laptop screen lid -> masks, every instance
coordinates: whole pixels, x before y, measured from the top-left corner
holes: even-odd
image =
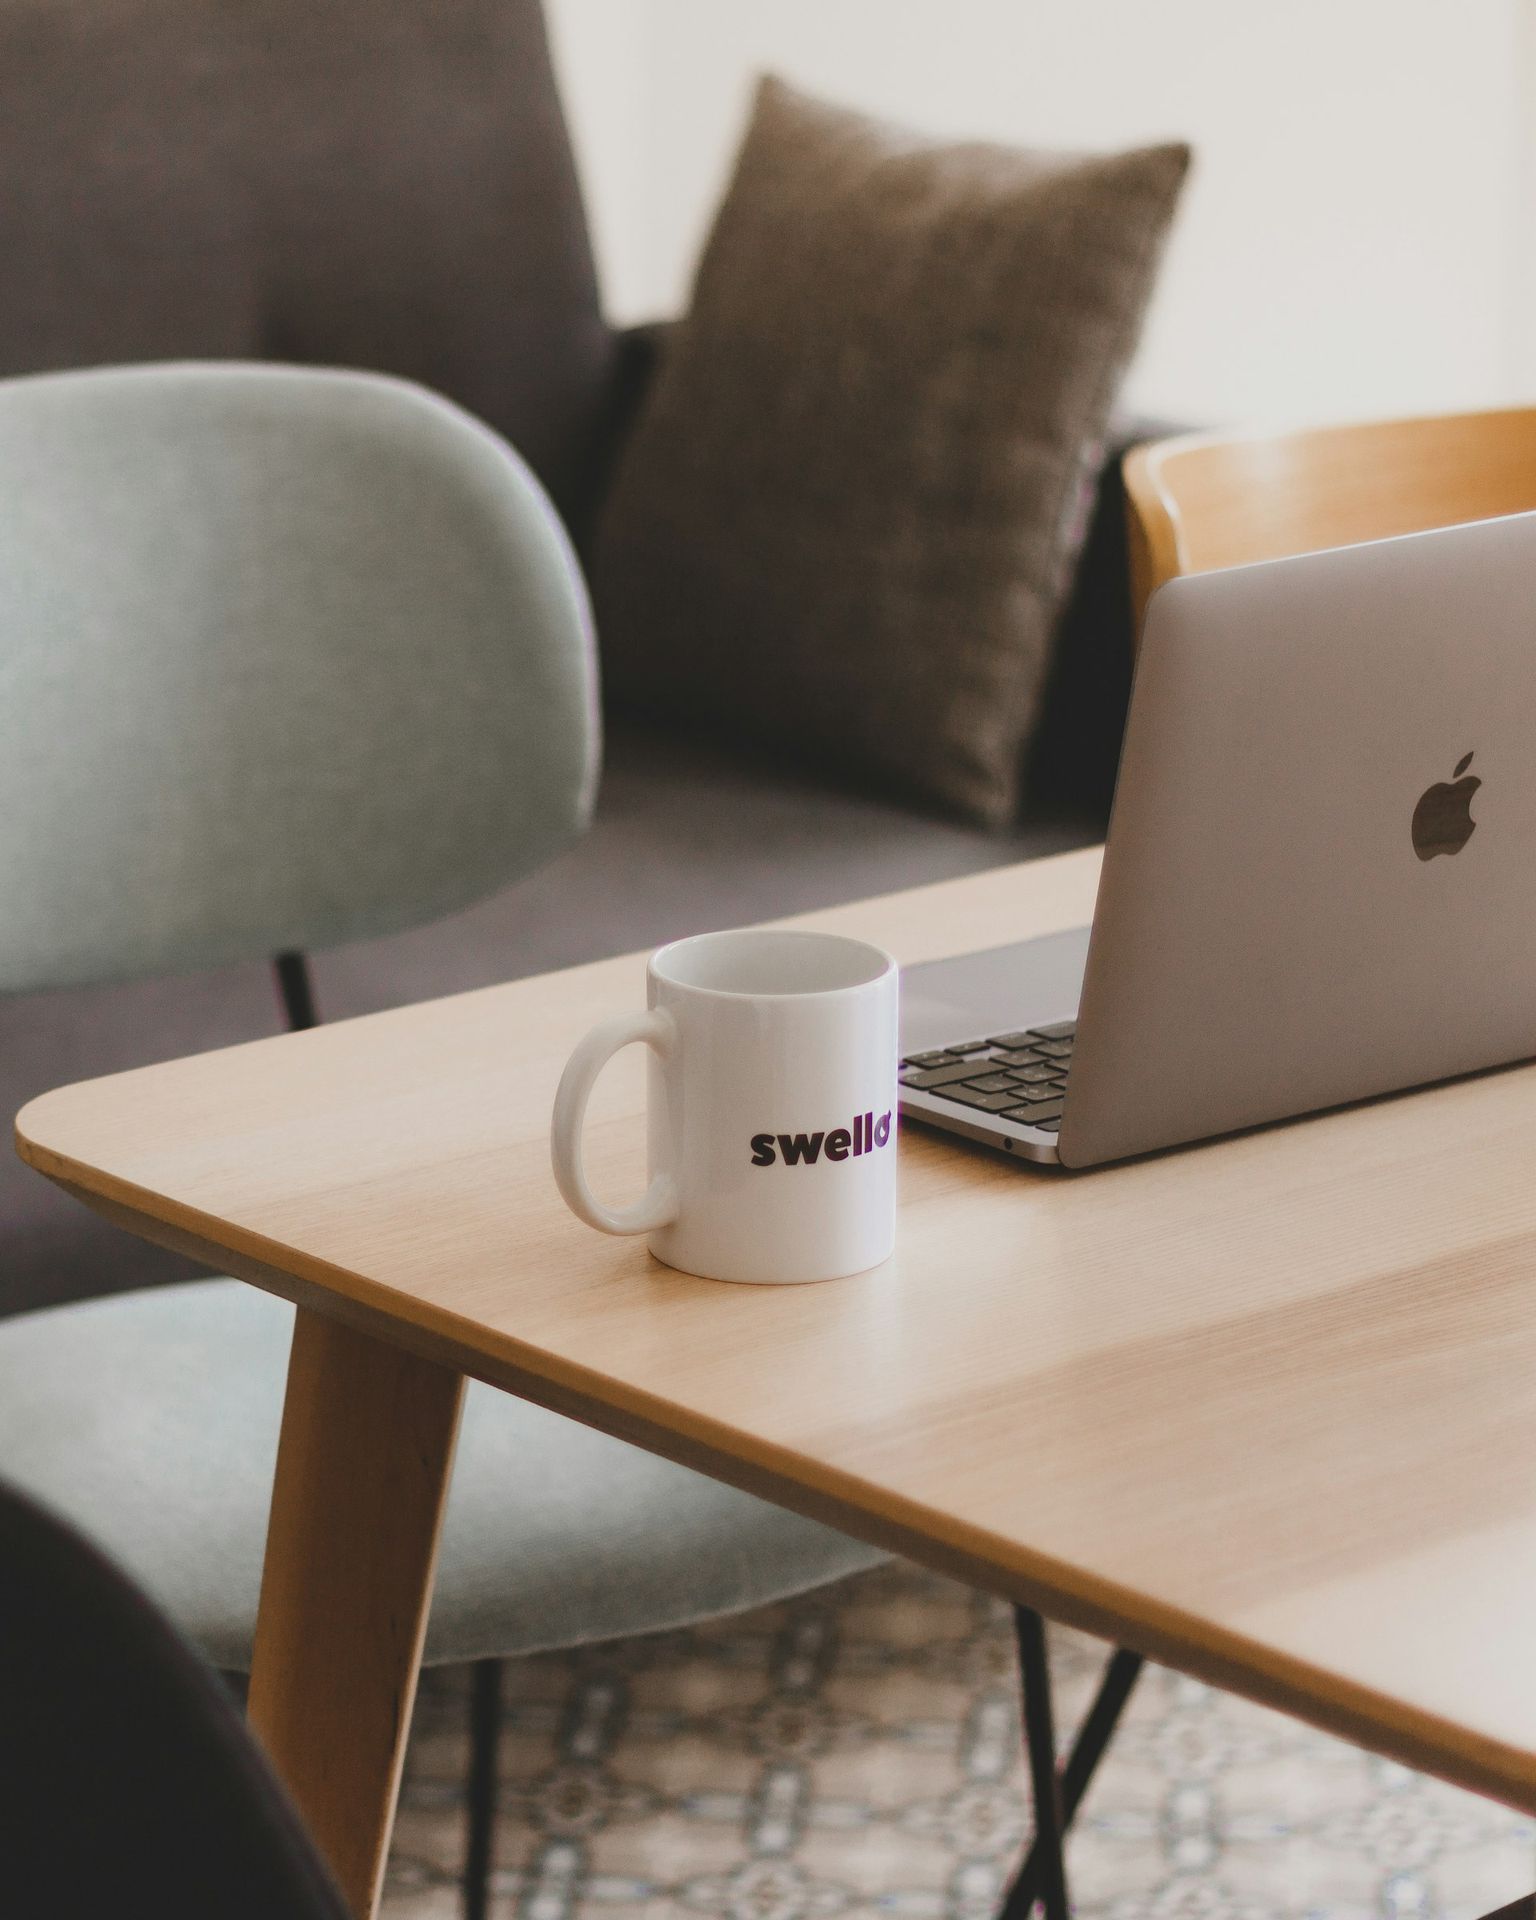
[[[1536,1055],[1536,512],[1168,581],[1149,605],[1086,968],[1070,1087],[1060,1134],[1061,1160],[1077,1167],[1252,1126]]]

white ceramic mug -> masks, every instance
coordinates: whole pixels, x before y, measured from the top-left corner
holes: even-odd
[[[662,947],[647,964],[648,1010],[609,1018],[582,1039],[564,1071],[554,1106],[551,1142],[555,1179],[576,1216],[606,1233],[648,1235],[651,1252],[671,1266],[709,1278],[762,1284],[832,1279],[876,1266],[892,1252],[895,1226],[898,973],[890,955],[862,941],[815,933],[746,929],[702,935]],[[621,1047],[637,1040],[651,1048],[648,1088],[649,1189],[627,1207],[607,1207],[591,1193],[581,1161],[581,1129],[590,1092],[603,1065]]]

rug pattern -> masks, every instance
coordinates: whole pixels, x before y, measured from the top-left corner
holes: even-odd
[[[492,1912],[503,1920],[991,1920],[1027,1837],[1028,1805],[1020,1752],[1017,1673],[1009,1612],[1001,1603],[909,1566],[893,1565],[799,1601],[697,1629],[509,1664],[505,1669],[501,1793]],[[1536,1887],[1536,1823],[1164,1670],[1147,1669],[1080,1815],[1068,1853],[1076,1913],[1092,1920],[1470,1920]],[[385,1920],[452,1920],[462,1851],[467,1673],[448,1669],[423,1678],[384,1907]],[[1107,1649],[1084,1635],[1052,1629],[1051,1661],[1062,1725],[1074,1726],[1095,1689]]]

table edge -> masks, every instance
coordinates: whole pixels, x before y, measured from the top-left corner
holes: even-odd
[[[412,1298],[408,1316],[394,1304],[402,1297],[378,1282],[151,1194],[32,1141],[21,1128],[25,1107],[16,1122],[16,1148],[23,1161],[119,1228],[601,1431],[1008,1600],[1034,1605],[1048,1616],[1139,1652],[1422,1771],[1536,1815],[1536,1751],[1514,1747],[1414,1708],[1231,1630],[893,1494],[770,1442],[758,1441],[502,1333],[495,1351],[467,1336],[461,1316]]]

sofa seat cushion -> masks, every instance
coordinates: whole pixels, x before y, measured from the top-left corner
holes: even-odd
[[[1091,844],[1103,837],[1103,818],[1078,808],[1046,809],[1006,832],[986,831],[845,785],[783,756],[687,729],[624,716],[610,721],[596,817],[587,835],[550,865],[466,913],[390,940],[340,949],[316,958],[322,1009],[328,1019],[586,962],[700,932],[804,913]]]
[[[1074,810],[1042,816],[1005,834],[987,833],[829,783],[780,759],[660,726],[625,721],[610,728],[595,821],[587,836],[549,865],[465,912],[413,931],[318,954],[313,962],[321,1015],[332,1020],[658,945],[686,934],[804,912],[1083,845],[1103,836],[1102,819]],[[11,1113],[50,1088],[167,1058],[255,1039],[278,1029],[279,1014],[270,976],[260,965],[118,987],[0,998],[0,1106]],[[188,1276],[186,1260],[115,1229],[11,1156],[0,1156],[0,1315]]]
[[[293,1308],[239,1281],[220,1279],[125,1294],[0,1323],[0,1474],[74,1522],[132,1574],[221,1668],[249,1669]],[[517,1655],[686,1625],[783,1598],[875,1564],[885,1556],[854,1540],[474,1381],[466,1397],[426,1645],[428,1663]]]

